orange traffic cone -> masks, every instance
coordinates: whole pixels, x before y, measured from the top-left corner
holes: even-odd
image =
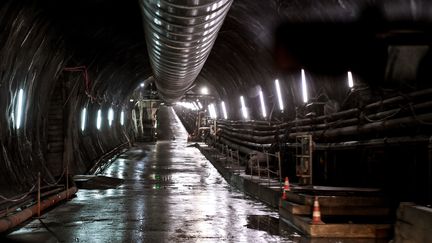
[[[290,189],[288,177],[285,178],[284,190],[286,191],[290,191]]]
[[[314,206],[313,211],[311,224],[324,224],[324,223],[321,219],[321,215],[319,205],[318,198],[316,195],[314,201]]]
[[[288,199],[287,198],[286,192],[289,191],[290,191],[289,183],[288,178],[287,176],[285,179],[285,183],[284,185],[282,199],[284,200]]]

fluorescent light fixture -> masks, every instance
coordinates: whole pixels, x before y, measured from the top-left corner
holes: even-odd
[[[216,119],[217,117],[216,109],[215,108],[214,104],[210,104],[208,107],[210,115],[210,116],[212,119]]]
[[[351,71],[348,71],[348,84],[349,88],[353,88],[354,86],[353,78],[352,75]]]
[[[85,130],[86,116],[86,112],[87,114],[86,108],[83,108],[81,114],[81,131],[84,131]]]
[[[108,113],[108,121],[110,128],[114,119],[114,112],[112,108],[109,108]]]
[[[266,107],[264,102],[264,98],[262,90],[261,89],[259,93],[260,99],[262,114],[262,116],[265,118],[267,116],[266,111]]]
[[[248,119],[248,114],[245,103],[243,96],[240,96],[240,99],[242,112],[244,119]]]
[[[120,123],[123,127],[124,123],[124,111],[121,111],[120,118]]]
[[[308,98],[307,85],[306,80],[305,73],[304,69],[301,69],[301,74],[302,88],[303,102],[306,103],[308,102]]]
[[[187,109],[192,110],[197,110],[197,109],[193,102],[176,102],[176,105],[181,106]]]
[[[200,101],[197,101],[197,102],[199,109],[202,109],[203,107]]]
[[[133,102],[134,102],[134,99],[131,99],[128,101]]]
[[[21,125],[23,105],[23,89],[20,89],[18,95],[18,102],[16,108],[15,115],[16,113],[16,129],[19,129]]]
[[[196,102],[192,102],[193,106],[194,106],[194,110],[199,110],[199,108]]]
[[[280,110],[284,110],[284,106],[282,98],[281,91],[278,79],[275,80],[276,91],[278,99],[279,106]]]
[[[98,130],[99,130],[101,129],[102,119],[101,109],[99,109],[97,113],[97,121],[96,125]]]
[[[202,87],[201,90],[201,94],[206,95],[210,94],[209,93],[209,91],[207,87]]]
[[[223,113],[224,119],[228,119],[227,112],[226,108],[225,103],[223,100],[221,103]]]
[[[140,84],[140,87],[144,87],[145,85],[144,81],[143,83]]]

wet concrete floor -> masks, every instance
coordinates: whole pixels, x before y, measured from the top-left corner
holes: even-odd
[[[134,147],[119,157],[103,174],[106,176],[119,178],[125,180],[117,188],[107,189],[80,190],[75,198],[57,207],[43,215],[42,221],[34,220],[18,230],[8,235],[4,240],[16,242],[294,242],[305,242],[303,238],[278,219],[277,212],[263,204],[246,196],[241,192],[229,186],[217,171],[196,148],[187,146],[187,133],[171,108],[162,108],[159,113],[160,123],[160,141],[152,144],[141,144]]]

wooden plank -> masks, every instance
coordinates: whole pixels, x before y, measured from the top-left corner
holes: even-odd
[[[390,209],[386,207],[365,207],[345,206],[340,207],[320,207],[321,215],[326,216],[385,216],[390,216]],[[299,215],[312,215],[312,207],[308,205],[303,205],[284,200],[281,200],[280,206],[292,214]]]
[[[341,206],[339,207],[320,207],[321,215],[326,216],[344,216],[342,215],[351,216],[389,216],[391,212],[389,208],[387,207],[369,207],[347,206]]]
[[[373,197],[361,196],[319,196],[319,200],[320,206],[329,207],[355,206],[371,207],[372,206],[385,206],[388,204],[387,200],[383,197],[371,196]],[[300,193],[293,191],[295,192],[288,192],[287,195],[288,200],[298,204],[313,206],[314,195],[309,195]]]
[[[297,215],[310,215],[312,212],[312,207],[310,206],[298,204],[284,200],[279,200],[281,201],[280,203],[281,207],[288,211],[289,213]]]
[[[392,232],[392,228],[390,224],[328,224],[314,225],[310,224],[311,218],[291,214],[285,208],[279,212],[281,212],[281,216],[287,220],[292,224],[298,229],[304,233],[312,237],[331,238],[389,238]]]

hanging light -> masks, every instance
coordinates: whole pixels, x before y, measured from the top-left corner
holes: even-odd
[[[301,69],[301,74],[302,88],[303,102],[306,103],[308,102],[308,98],[307,85],[305,76],[305,72],[304,69]]]
[[[85,130],[86,116],[86,112],[87,114],[86,108],[83,108],[81,114],[81,131],[84,131]]]
[[[244,119],[248,119],[248,114],[245,103],[243,96],[240,96],[241,107],[243,116]]]
[[[224,100],[223,102],[222,100],[221,105],[223,114],[224,118],[224,119],[228,119],[227,112],[225,104]]]
[[[281,91],[278,79],[275,80],[276,91],[278,99],[279,106],[280,110],[284,110],[284,105],[283,103]]]
[[[262,113],[262,115],[265,119],[266,115],[267,117],[265,104],[264,102],[264,98],[262,90],[259,91],[259,92],[261,107]]]

